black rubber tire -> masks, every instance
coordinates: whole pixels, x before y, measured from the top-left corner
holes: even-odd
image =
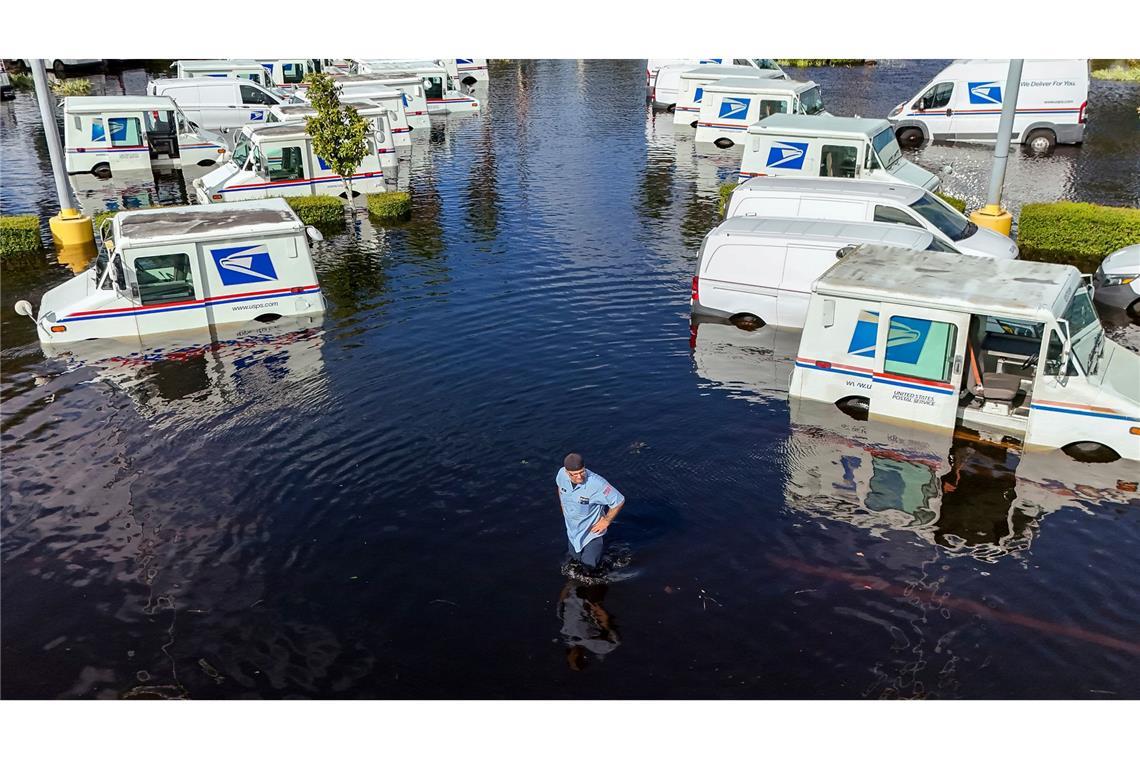
[[[762,318],[750,313],[740,313],[729,318],[729,322],[739,329],[751,331],[764,327],[766,324]]]
[[[461,84],[465,85],[469,87],[473,86],[478,82],[473,76],[468,76],[462,80],[461,79]]]
[[[216,163],[216,161],[208,159],[204,159],[198,162],[197,161],[197,166],[201,167],[205,167],[214,166]]]
[[[1104,463],[1115,462],[1121,458],[1119,454],[1109,447],[1095,442],[1076,442],[1063,447],[1062,451],[1075,460],[1086,463]]]
[[[60,78],[64,77],[66,74],[66,68],[62,62],[62,61],[57,59],[53,63],[52,69],[56,76]]]
[[[1035,129],[1027,134],[1024,141],[1024,147],[1032,155],[1046,156],[1052,153],[1056,145],[1056,135],[1052,130],[1046,129]]]
[[[836,402],[836,407],[845,414],[859,421],[866,421],[869,416],[869,398],[858,396],[847,397]]]
[[[730,148],[735,144],[732,140],[728,138],[722,137],[715,140],[713,144],[717,147],[721,149],[726,149]]]
[[[1140,299],[1137,299],[1130,304],[1125,308],[1125,312],[1129,319],[1135,323],[1140,325]]]
[[[676,104],[671,104],[666,107],[665,111],[668,113],[674,113],[676,108]]]
[[[102,179],[107,179],[112,176],[112,172],[108,163],[100,163],[93,167],[90,171],[91,174],[97,178]]]
[[[899,144],[903,148],[914,149],[920,147],[924,141],[924,136],[921,129],[914,127],[904,127],[896,130],[896,138]]]

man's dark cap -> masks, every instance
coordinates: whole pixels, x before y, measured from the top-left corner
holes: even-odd
[[[576,471],[581,470],[584,466],[584,461],[582,456],[577,453],[570,453],[565,457],[564,466],[567,471]]]

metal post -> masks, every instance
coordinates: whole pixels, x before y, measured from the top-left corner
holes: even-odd
[[[53,107],[44,63],[43,59],[31,59],[29,63],[32,70],[37,101],[50,157],[58,200],[61,212],[74,211],[76,207],[67,177],[62,148]]]
[[[37,100],[49,153],[61,213],[49,219],[49,227],[59,255],[67,251],[66,256],[76,261],[88,260],[95,254],[94,232],[90,218],[81,214],[77,207],[68,179],[64,157],[43,59],[33,59],[28,62],[32,70]]]
[[[1002,96],[1002,108],[994,153],[986,206],[970,215],[970,219],[976,224],[1009,235],[1012,227],[1012,216],[1001,208],[1001,198],[1007,164],[1023,66],[1023,59],[1010,59],[1008,74]]]

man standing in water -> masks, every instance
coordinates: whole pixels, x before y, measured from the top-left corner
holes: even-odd
[[[556,483],[568,539],[571,558],[592,570],[597,568],[603,549],[603,538],[608,528],[624,505],[624,496],[601,476],[586,469],[581,454],[571,453],[565,457],[564,466],[556,475]]]

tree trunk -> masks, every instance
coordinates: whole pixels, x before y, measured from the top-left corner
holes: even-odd
[[[346,197],[350,210],[352,220],[354,224],[357,217],[357,211],[354,198],[351,177],[342,177],[342,182],[346,191]]]

